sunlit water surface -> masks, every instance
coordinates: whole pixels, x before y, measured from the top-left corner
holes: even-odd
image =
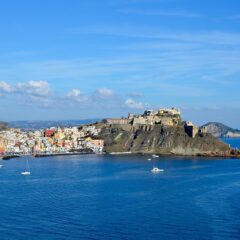
[[[7,161],[0,161],[3,166],[0,170],[0,240],[23,239],[39,240],[46,239],[168,239],[240,239],[240,160],[234,159],[216,159],[177,157],[162,157],[148,161],[149,156],[139,155],[81,155],[83,156],[40,158],[29,158],[31,176],[23,176],[19,173],[25,170],[26,158],[14,159]],[[153,174],[150,170],[155,166],[166,169],[163,173]],[[240,139],[231,140],[225,139],[235,147],[240,146]]]

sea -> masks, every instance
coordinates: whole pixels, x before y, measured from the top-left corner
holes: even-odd
[[[178,239],[219,239],[223,240],[240,239],[240,159],[181,157],[164,157],[154,158],[149,155],[103,155],[60,156],[58,157],[38,158],[29,157],[12,159],[8,161],[1,161],[0,176],[0,240],[58,240],[89,239],[93,240],[122,239],[134,239],[138,240],[155,239],[167,240]],[[222,139],[235,147],[240,147],[240,139]],[[31,175],[25,177],[19,173],[26,170],[27,158],[31,169]],[[164,168],[165,172],[155,174],[150,171],[154,167]]]

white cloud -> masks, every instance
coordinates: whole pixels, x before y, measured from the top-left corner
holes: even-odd
[[[46,108],[53,106],[53,100],[55,99],[51,98],[39,96],[35,96],[33,95],[31,96],[30,97],[31,101],[27,101],[29,100],[27,98],[26,103],[28,105],[35,105],[33,104],[39,105],[43,107],[48,107]]]
[[[104,98],[113,96],[114,94],[114,93],[111,89],[105,88],[100,88],[96,90],[96,91],[99,96]]]
[[[88,97],[82,93],[79,89],[72,89],[71,91],[66,94],[67,99],[71,100],[75,102],[86,102],[88,99]]]
[[[81,91],[78,89],[73,89],[66,95],[69,97],[79,97],[81,95]]]
[[[7,83],[3,81],[0,81],[0,91],[3,93],[9,93],[13,92],[13,90],[12,86]]]
[[[17,88],[19,92],[30,95],[30,96],[45,97],[49,96],[51,93],[51,88],[48,82],[46,81],[35,81],[31,80],[26,83],[21,83],[17,84]]]
[[[130,98],[125,101],[125,106],[129,107],[127,108],[136,109],[143,109],[144,108],[144,104],[140,102],[137,102],[132,99],[131,100]]]
[[[29,80],[31,81],[17,83],[15,89],[15,93],[21,95],[21,101],[25,101],[24,104],[29,105],[38,105],[44,107],[49,107],[53,105],[54,101],[54,97],[52,94],[52,90],[48,82],[46,81],[39,81]]]

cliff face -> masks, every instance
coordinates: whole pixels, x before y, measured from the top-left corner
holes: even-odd
[[[105,142],[105,151],[109,153],[114,152],[122,152],[166,154],[187,155],[202,155],[206,154],[211,155],[224,155],[230,152],[230,147],[217,139],[213,137],[209,134],[203,135],[205,136],[198,135],[194,138],[189,137],[186,133],[183,126],[165,127],[167,126],[158,125],[137,127],[133,127],[132,125],[104,125],[101,131],[100,136]]]
[[[211,122],[206,124],[202,127],[205,127],[206,131],[206,132],[211,134],[215,137],[219,138],[220,137],[240,137],[240,131],[236,129],[233,129],[223,124],[214,122]]]

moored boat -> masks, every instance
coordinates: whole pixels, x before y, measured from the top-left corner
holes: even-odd
[[[28,161],[28,159],[26,159],[26,169],[28,169],[22,172],[21,171],[21,175],[31,175],[30,169]]]
[[[30,175],[32,173],[29,171],[25,171],[20,173],[22,174],[20,175]]]
[[[164,172],[164,169],[160,169],[157,167],[155,167],[150,171],[154,173]]]

